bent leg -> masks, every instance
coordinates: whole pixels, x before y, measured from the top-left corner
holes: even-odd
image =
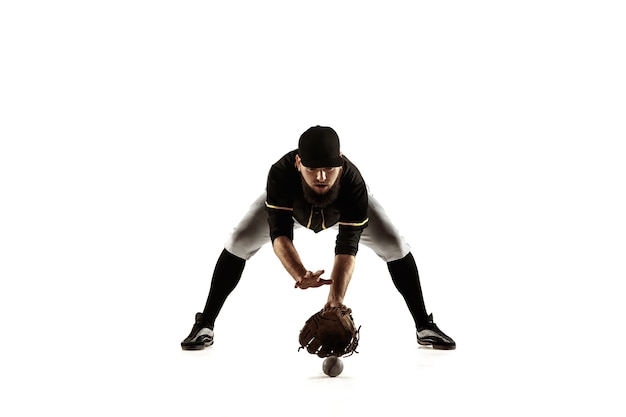
[[[213,274],[209,294],[202,315],[202,323],[212,328],[217,317],[225,301],[240,281],[246,262],[265,244],[270,241],[269,232],[265,208],[265,192],[251,206],[247,213],[233,231],[217,261]]]
[[[419,345],[430,345],[436,349],[456,349],[456,342],[440,330],[433,320],[432,315],[427,315],[417,267],[409,246],[393,225],[376,199],[370,193],[369,214],[369,224],[362,234],[362,243],[370,248],[380,257],[386,261],[393,283],[403,297],[416,325],[416,333]]]
[[[424,326],[428,321],[417,267],[413,256],[410,251],[410,247],[393,224],[378,201],[370,193],[369,197],[368,226],[364,230],[361,237],[361,243],[370,248],[381,258],[386,262],[394,285],[403,297],[414,320],[417,328]]]
[[[225,249],[232,254],[248,261],[264,245],[270,241],[269,227],[267,219],[267,214],[265,204],[266,194],[264,191],[255,201],[239,223],[234,229],[231,235],[225,245]]]

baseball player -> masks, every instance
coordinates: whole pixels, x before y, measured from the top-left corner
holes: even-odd
[[[393,283],[405,300],[416,326],[417,343],[439,349],[456,349],[455,341],[440,330],[426,310],[416,264],[408,245],[391,222],[378,202],[369,191],[358,169],[340,150],[340,142],[337,133],[331,127],[313,126],[300,136],[297,149],[287,153],[270,167],[266,190],[251,206],[248,212],[233,231],[216,263],[207,300],[203,311],[196,314],[191,333],[181,343],[183,350],[200,350],[213,344],[215,321],[226,299],[238,284],[246,263],[264,244],[271,242],[276,255],[295,282],[295,287],[303,289],[326,286],[329,290],[326,307],[341,307],[355,267],[356,254],[361,243],[372,249],[387,265]],[[329,279],[323,278],[323,270],[312,271],[304,266],[293,243],[294,227],[305,227],[317,233],[330,228],[337,232],[334,263]]]

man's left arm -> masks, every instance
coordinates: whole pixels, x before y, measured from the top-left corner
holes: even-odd
[[[362,230],[368,226],[368,192],[365,184],[357,170],[350,170],[350,177],[344,177],[346,184],[344,190],[348,191],[348,196],[344,198],[341,204],[341,216],[338,223],[339,227],[335,248],[335,255],[333,268],[331,274],[331,283],[327,302],[327,306],[336,307],[342,306],[348,286],[353,274]]]
[[[331,283],[327,302],[327,306],[334,307],[338,307],[342,305],[350,281],[355,267],[355,255],[347,254],[337,254],[334,259],[334,263],[331,275],[332,285]]]
[[[334,307],[341,306],[354,271],[361,233],[368,223],[368,219],[357,222],[340,222],[339,227],[339,232],[336,240],[334,264],[331,274],[331,284],[327,302],[327,306]]]

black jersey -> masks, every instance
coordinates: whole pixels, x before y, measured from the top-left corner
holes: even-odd
[[[314,206],[305,199],[302,187],[301,176],[295,165],[295,158],[299,151],[295,150],[286,154],[271,167],[268,175],[266,204],[272,243],[279,236],[286,236],[293,240],[294,219],[301,225],[312,230],[317,233],[323,230],[338,224],[338,232],[335,249],[335,254],[356,254],[362,230],[367,226],[368,195],[366,185],[357,167],[344,157],[343,169],[341,175],[338,179],[340,187],[337,199],[329,205],[323,208]]]

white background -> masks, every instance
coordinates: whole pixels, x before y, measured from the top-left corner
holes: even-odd
[[[296,1],[129,1],[5,1],[0,8],[0,290],[2,415],[183,415],[248,416],[260,411],[275,415],[334,416],[378,412],[396,416],[412,415],[624,415],[623,290],[626,221],[624,150],[626,105],[625,12],[619,1],[432,2]],[[363,247],[346,300],[363,332],[358,355],[344,359],[344,374],[332,379],[321,375],[321,360],[297,349],[297,334],[305,319],[324,303],[326,290],[297,291],[268,246],[251,260],[216,324],[216,345],[202,352],[182,352],[179,345],[205,302],[214,263],[231,229],[263,189],[269,165],[295,146],[300,133],[314,124],[331,125],[340,135],[344,153],[359,166],[368,184],[411,245],[419,266],[428,309],[443,330],[457,340],[457,351],[439,352],[417,347],[412,321],[381,260]],[[331,269],[334,235],[298,232],[296,242],[308,269]]]

